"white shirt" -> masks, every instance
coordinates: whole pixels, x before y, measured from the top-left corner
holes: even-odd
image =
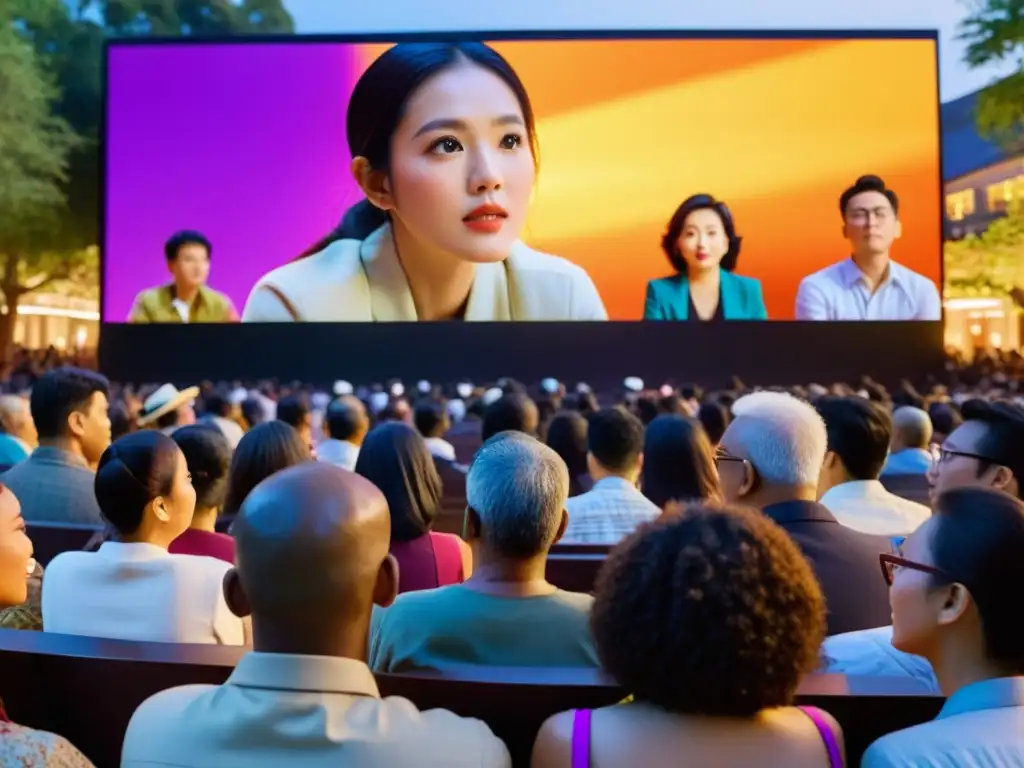
[[[188,323],[190,314],[190,304],[178,298],[174,298],[171,303],[173,307],[178,313],[181,319],[182,323]]]
[[[634,532],[640,524],[654,520],[661,516],[662,511],[650,501],[631,482],[619,477],[606,477],[597,482],[589,492],[568,499],[566,505],[569,521],[566,531],[560,542],[567,544],[605,544],[614,545]]]
[[[359,453],[359,447],[349,441],[330,439],[322,442],[317,446],[315,451],[317,460],[337,466],[354,472]]]
[[[401,766],[428,768],[506,768],[512,766],[508,750],[482,721],[461,718],[446,710],[419,711],[411,701],[397,697],[381,698],[374,677],[365,663],[351,659],[256,653],[244,655],[224,686],[194,685],[165,690],[144,702],[130,719],[122,750],[122,768],[281,768],[395,768]]]
[[[934,693],[941,692],[931,664],[924,658],[897,650],[892,645],[892,625],[834,635],[826,639],[821,649],[825,664],[821,672],[860,677],[895,677],[910,678],[920,683],[923,690]]]
[[[445,439],[436,437],[429,437],[424,440],[431,455],[438,458],[452,462],[456,461],[456,454],[454,446]]]
[[[209,644],[243,645],[244,637],[242,621],[229,611],[223,594],[222,581],[231,564],[209,557],[174,554],[152,544],[105,542],[97,552],[65,552],[54,558],[46,569],[42,593],[42,612],[45,632],[139,641]]]
[[[853,481],[834,486],[821,497],[820,502],[845,526],[864,533],[886,536],[907,536],[932,515],[930,509],[922,504],[907,500],[888,492],[878,480],[865,481]]]
[[[860,321],[941,320],[941,302],[938,290],[931,280],[890,260],[888,276],[872,294],[865,276],[849,257],[803,279],[797,292],[795,314],[796,320]]]

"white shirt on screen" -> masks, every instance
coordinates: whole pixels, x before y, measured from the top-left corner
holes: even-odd
[[[928,507],[892,494],[878,480],[845,482],[832,487],[819,500],[836,518],[843,525],[864,533],[886,536],[908,536],[932,515]]]
[[[211,557],[174,554],[154,545],[143,543],[104,542],[97,552],[66,552],[56,556],[46,569],[42,593],[42,612],[45,632],[148,642],[244,645],[243,623],[229,609],[223,594],[223,577],[232,565]]]
[[[383,225],[363,240],[346,239],[335,241],[320,252],[277,268],[261,278],[251,292],[242,315],[242,322],[407,322],[419,320],[410,287],[394,246],[389,225]],[[467,321],[536,321],[607,320],[607,314],[599,293],[586,271],[566,259],[536,251],[516,240],[504,262],[476,264],[474,281],[463,318]]]
[[[849,257],[803,279],[797,292],[795,314],[796,320],[831,321],[876,321],[941,320],[941,300],[935,284],[927,278],[890,260],[888,277],[872,293],[864,274]]]

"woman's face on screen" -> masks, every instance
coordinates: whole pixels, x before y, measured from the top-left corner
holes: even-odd
[[[684,221],[682,230],[677,241],[677,247],[690,272],[700,271],[718,268],[729,247],[728,239],[721,218],[717,212],[711,209],[699,209],[690,213]]]
[[[409,100],[402,120],[392,139],[389,180],[394,209],[390,211],[399,226],[426,248],[435,249],[475,263],[503,261],[524,225],[535,178],[535,164],[522,110],[514,92],[495,73],[474,64],[460,64],[429,78]]]

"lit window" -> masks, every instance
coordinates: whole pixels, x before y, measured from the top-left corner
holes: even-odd
[[[973,189],[968,189],[953,193],[946,196],[945,201],[947,218],[951,221],[961,221],[966,217],[972,215],[975,211],[975,193]]]
[[[986,191],[987,197],[987,205],[989,212],[996,213],[1006,212],[1012,203],[1024,201],[1024,175],[988,186]]]

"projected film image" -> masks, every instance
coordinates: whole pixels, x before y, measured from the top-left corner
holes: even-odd
[[[362,44],[317,41],[111,44],[107,55],[103,321],[117,323],[466,321],[940,321],[941,185],[935,46],[932,39],[695,39]]]

